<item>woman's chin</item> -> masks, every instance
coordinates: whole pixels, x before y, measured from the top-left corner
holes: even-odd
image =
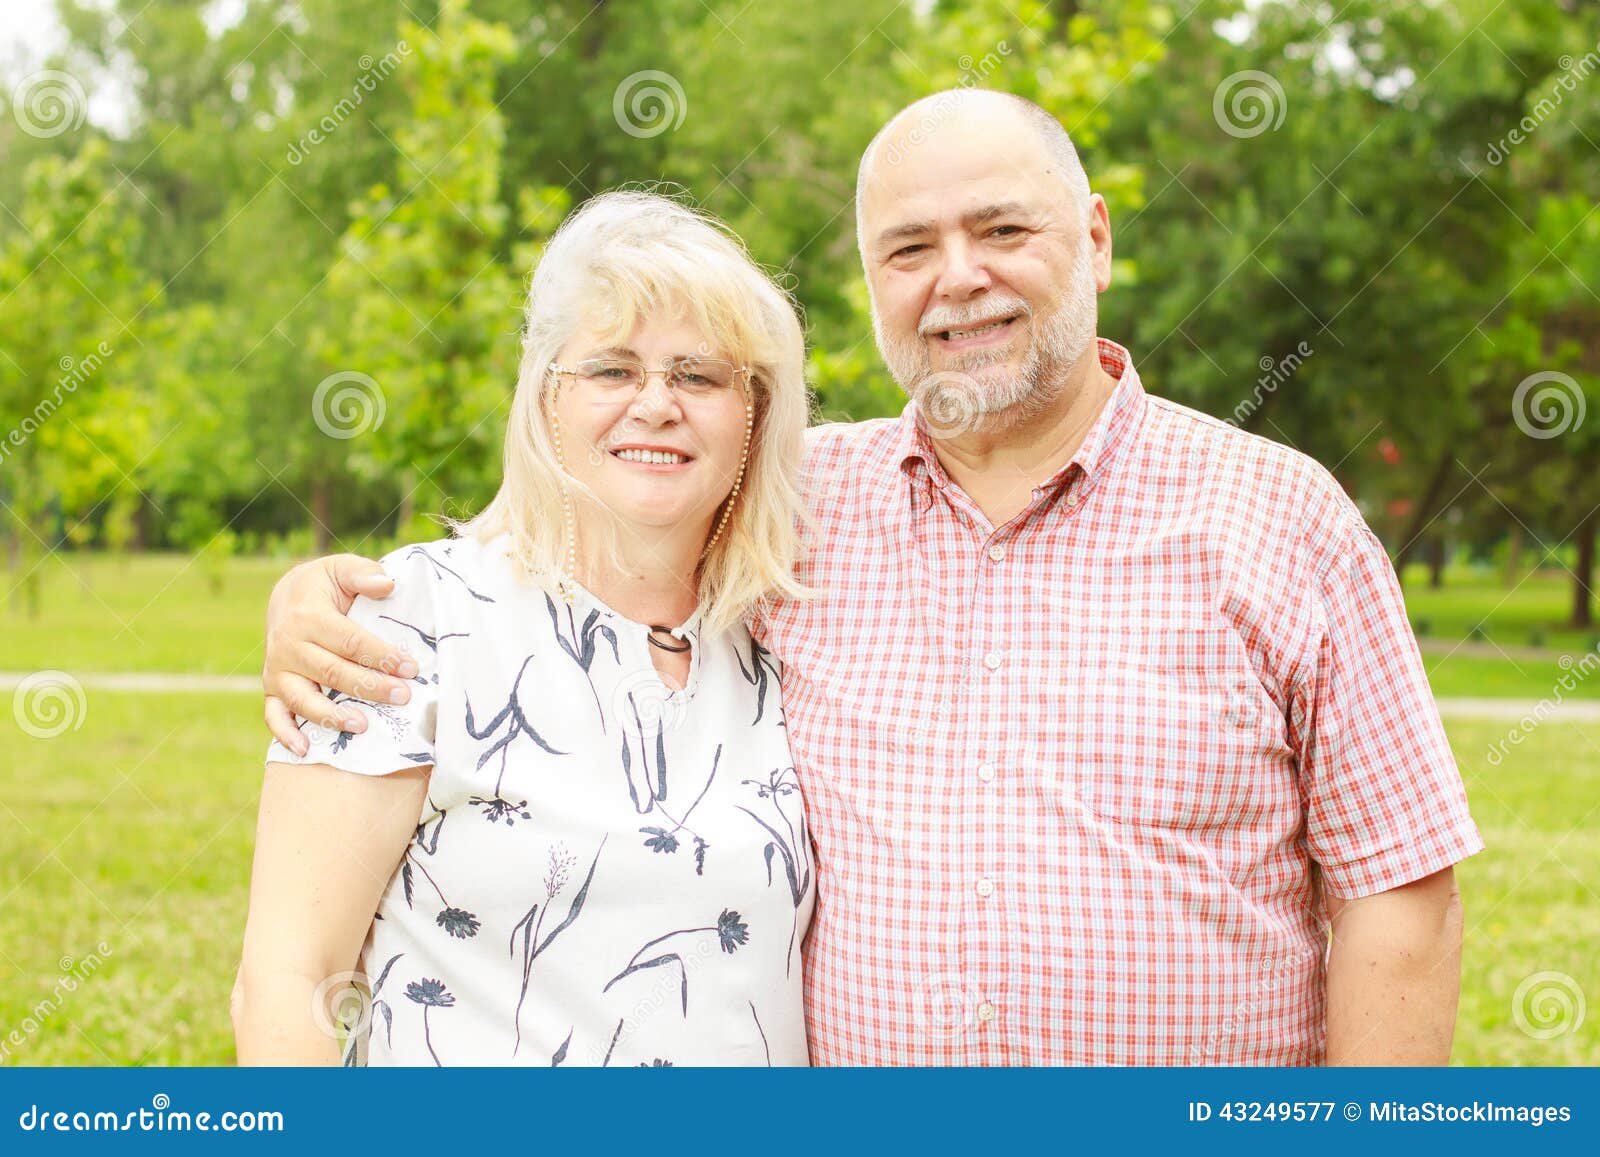
[[[697,504],[682,501],[680,496],[618,496],[606,504],[621,528],[637,530],[654,536],[704,520],[705,514]]]

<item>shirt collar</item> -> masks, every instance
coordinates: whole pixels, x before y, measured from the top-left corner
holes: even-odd
[[[1040,486],[1041,490],[1054,487],[1076,466],[1084,477],[1084,490],[1097,485],[1107,477],[1136,431],[1144,410],[1145,394],[1128,350],[1111,340],[1098,338],[1098,352],[1102,369],[1116,380],[1114,391],[1072,458]],[[925,422],[913,402],[907,405],[900,419],[894,446],[894,460],[909,477],[923,475],[934,488],[942,490],[952,484],[936,454]]]

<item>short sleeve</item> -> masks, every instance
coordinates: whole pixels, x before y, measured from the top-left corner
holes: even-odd
[[[1398,581],[1380,542],[1351,509],[1342,547],[1320,584],[1321,634],[1311,672],[1299,682],[1291,716],[1305,806],[1308,847],[1332,894],[1350,900],[1399,887],[1441,870],[1485,847],[1468,809],[1464,786],[1443,728],[1409,622]]]
[[[310,742],[307,754],[299,757],[275,740],[270,746],[267,761],[296,764],[324,764],[360,774],[382,775],[412,767],[434,765],[435,722],[439,690],[438,637],[446,632],[439,621],[438,576],[430,552],[433,545],[405,547],[381,560],[385,571],[396,582],[392,595],[380,601],[358,596],[349,618],[410,656],[418,665],[418,675],[411,680],[411,698],[404,706],[372,702],[336,692],[324,692],[341,706],[362,712],[367,718],[368,728],[362,733],[335,731],[305,720],[300,729]]]

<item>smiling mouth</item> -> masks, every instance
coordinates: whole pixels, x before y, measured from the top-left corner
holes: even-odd
[[[1018,315],[1014,315],[981,325],[962,329],[948,329],[934,332],[936,337],[945,342],[961,341],[986,336],[1006,328],[1017,320]]]
[[[689,456],[668,451],[635,449],[611,450],[612,455],[624,461],[650,465],[674,465],[686,463],[692,460]]]

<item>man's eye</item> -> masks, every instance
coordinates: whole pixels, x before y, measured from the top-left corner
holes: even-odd
[[[926,248],[924,244],[915,244],[900,248],[891,254],[891,258],[898,258],[911,255]]]
[[[1020,234],[1022,231],[1020,227],[1013,225],[1002,225],[991,231],[991,236],[1010,236]]]

